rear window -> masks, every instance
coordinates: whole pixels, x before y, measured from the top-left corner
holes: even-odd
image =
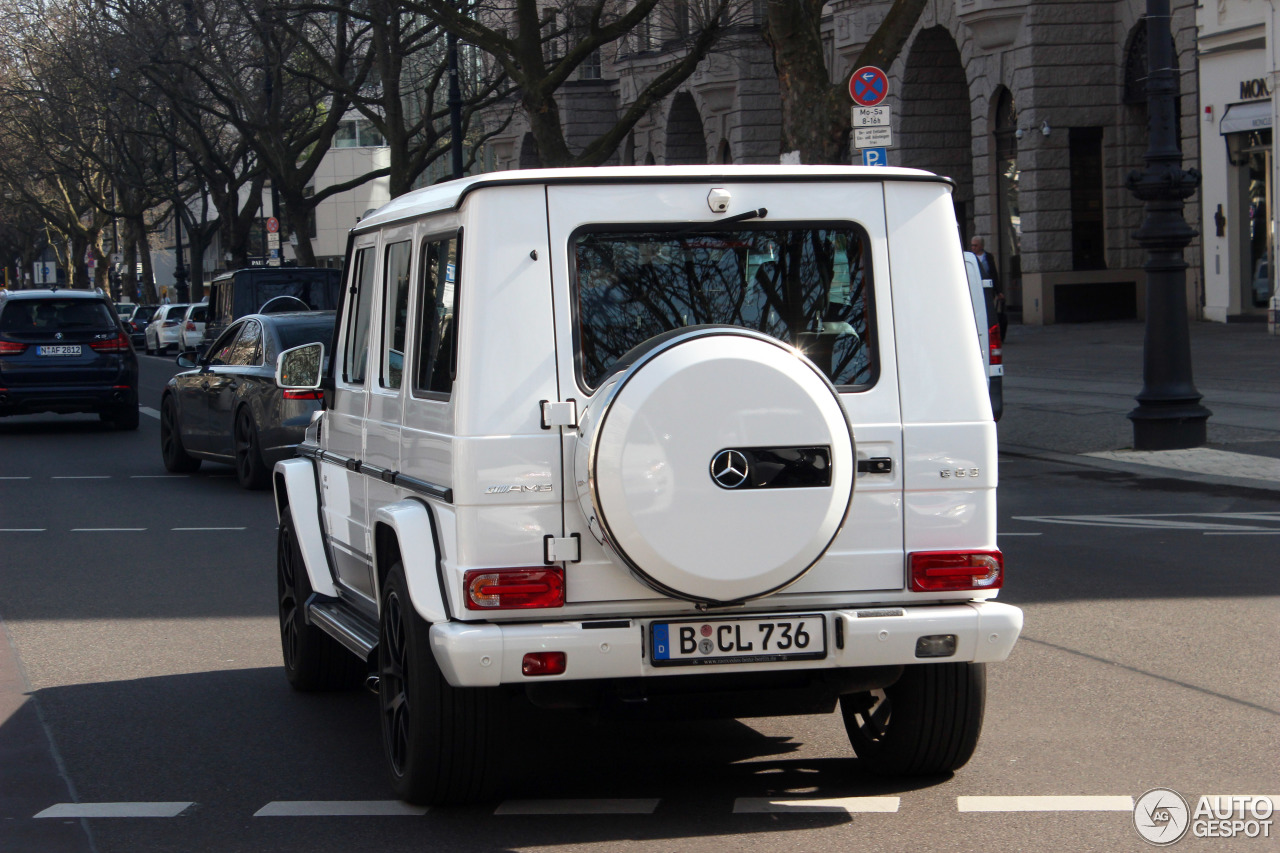
[[[317,342],[323,343],[326,347],[330,346],[335,320],[331,317],[328,321],[322,324],[315,324],[278,326],[277,331],[282,351],[307,344]]]
[[[838,386],[854,389],[873,385],[878,369],[871,305],[870,251],[865,232],[850,224],[742,228],[738,230],[580,230],[573,238],[579,373],[585,387],[594,389],[624,354],[653,336],[684,327],[706,324],[725,324],[756,330],[799,348]]]
[[[194,322],[206,322],[207,306],[201,305],[192,308],[189,317],[190,320]]]
[[[157,308],[156,306],[142,306],[137,309],[132,318],[135,322],[147,321],[151,319],[156,312]]]
[[[95,300],[50,298],[42,299],[12,300],[5,305],[0,320],[0,332],[21,332],[53,330],[109,329],[117,326],[116,314],[103,302]]]

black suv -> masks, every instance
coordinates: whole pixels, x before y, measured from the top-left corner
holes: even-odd
[[[132,345],[110,301],[99,292],[52,289],[0,292],[0,416],[49,412],[95,412],[110,425],[119,429],[137,429],[139,422],[138,397],[138,364]]]

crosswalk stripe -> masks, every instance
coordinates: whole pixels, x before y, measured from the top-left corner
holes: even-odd
[[[339,816],[421,816],[429,810],[425,807],[412,805],[398,800],[379,800],[375,801],[273,801],[257,811],[254,817]]]
[[[733,813],[804,813],[827,812],[862,813],[897,813],[900,806],[900,797],[848,797],[828,799],[804,798],[783,799],[779,798],[739,798],[735,800]]]
[[[1134,811],[1134,799],[1129,796],[961,796],[956,798],[959,812],[1046,812],[1069,811]]]
[[[582,815],[605,814],[652,814],[661,800],[656,799],[570,799],[548,800],[513,800],[502,803],[495,811],[494,815]]]
[[[114,802],[112,803],[60,803],[46,809],[35,815],[35,818],[134,818],[176,817],[192,805],[192,802]]]
[[[148,407],[139,406],[139,413],[156,419],[160,419],[160,412],[152,408]]]

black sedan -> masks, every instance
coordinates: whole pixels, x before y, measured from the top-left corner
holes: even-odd
[[[63,413],[85,412],[98,414],[109,426],[130,431],[139,427],[137,358],[112,304],[100,291],[44,289],[11,291],[0,294],[0,416],[48,412]]]
[[[123,319],[135,349],[145,347],[145,329],[159,306],[155,305],[135,305],[131,311],[128,317]]]
[[[191,369],[170,378],[161,400],[161,450],[166,469],[172,472],[194,472],[204,459],[234,465],[240,485],[251,490],[266,487],[275,461],[293,456],[315,411],[321,406],[321,392],[282,390],[275,381],[275,365],[280,352],[308,343],[321,342],[329,346],[335,321],[334,311],[247,315],[226,328],[199,359],[189,350],[178,357],[178,365]]]

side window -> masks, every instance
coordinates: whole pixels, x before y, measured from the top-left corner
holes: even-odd
[[[209,366],[215,366],[231,364],[236,342],[243,328],[243,324],[237,324],[228,328],[214,343],[210,348],[208,362]]]
[[[230,364],[249,366],[257,365],[261,360],[262,338],[262,332],[260,324],[254,321],[248,321],[243,324],[243,331],[237,340],[232,351]]]
[[[409,240],[387,246],[384,280],[384,306],[381,384],[384,388],[399,389],[402,385],[408,306],[410,265],[412,253],[412,244]]]
[[[429,240],[424,243],[421,265],[422,288],[421,315],[418,325],[417,362],[414,388],[420,392],[431,392],[448,395],[451,391],[456,369],[456,336],[459,271],[460,239]]]
[[[343,381],[352,384],[362,384],[365,379],[367,360],[371,302],[374,285],[375,256],[373,247],[366,247],[357,253],[352,275],[352,286],[354,293],[350,296],[347,314],[346,347],[343,366]]]

